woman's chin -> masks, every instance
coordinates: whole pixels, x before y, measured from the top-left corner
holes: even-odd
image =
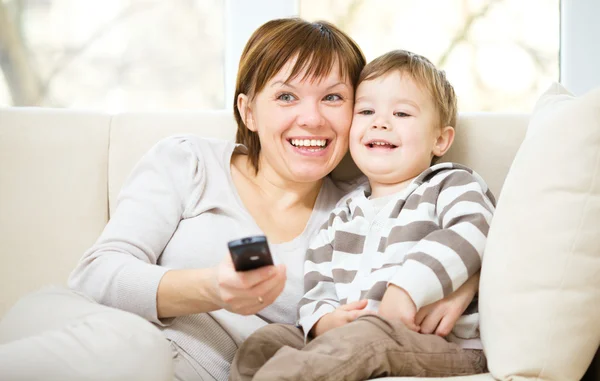
[[[332,171],[334,167],[325,163],[321,164],[308,164],[304,163],[304,164],[293,165],[288,169],[292,176],[291,176],[294,181],[306,183],[307,182],[313,182],[318,181],[322,179],[326,176]]]

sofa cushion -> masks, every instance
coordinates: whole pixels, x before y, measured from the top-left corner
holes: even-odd
[[[513,159],[525,135],[529,118],[529,114],[493,113],[461,113],[458,119],[456,131],[456,137],[450,150],[442,157],[441,162],[454,162],[463,164],[473,169],[484,178],[490,189],[496,197],[500,194],[504,181]]]
[[[135,165],[149,149],[161,140],[172,135],[193,134],[204,137],[231,140],[235,140],[236,127],[232,112],[225,110],[208,110],[206,111],[190,111],[174,113],[163,112],[145,113],[127,113],[116,115],[112,118],[110,132],[108,193],[109,209],[110,215],[114,210],[117,198],[123,184],[130,174]]]
[[[0,317],[22,295],[50,283],[66,284],[67,278],[83,253],[97,238],[108,220],[106,187],[110,116],[100,113],[55,109],[29,108],[8,108],[0,110],[0,264]]]
[[[481,334],[491,373],[498,379],[579,380],[587,369],[600,343],[600,206],[600,87],[577,99],[558,84],[554,84],[538,101],[532,115],[526,136],[507,175],[490,231],[483,262],[480,291]]]

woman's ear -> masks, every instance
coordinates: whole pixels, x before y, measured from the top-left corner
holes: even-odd
[[[237,107],[240,114],[242,120],[246,127],[251,131],[256,132],[253,121],[252,115],[252,111],[249,103],[249,99],[246,94],[240,93],[237,99]]]
[[[439,157],[444,155],[448,151],[452,144],[454,139],[455,133],[455,129],[451,126],[447,126],[442,128],[436,140],[432,151],[433,155]]]

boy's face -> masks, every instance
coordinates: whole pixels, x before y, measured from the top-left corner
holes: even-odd
[[[440,129],[437,125],[438,116],[432,98],[425,89],[416,83],[410,75],[394,71],[383,76],[362,82],[357,89],[353,120],[350,132],[350,152],[357,165],[369,179],[372,186],[376,183],[383,184],[397,184],[414,178],[430,166]]]

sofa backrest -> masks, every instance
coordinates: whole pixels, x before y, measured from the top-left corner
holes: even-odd
[[[230,111],[205,111],[109,114],[33,108],[7,108],[0,111],[0,316],[23,294],[50,283],[65,284],[68,276],[85,250],[93,244],[102,230],[115,206],[119,190],[136,163],[149,148],[163,138],[175,134],[190,134],[234,140],[236,126]],[[479,113],[460,115],[456,141],[444,160],[458,162],[470,166],[483,176],[497,197],[513,158],[525,134],[528,115]],[[337,178],[355,177],[358,171],[348,156],[332,175]]]
[[[21,295],[49,283],[63,283],[83,252],[93,243],[101,232],[108,219],[107,195],[108,167],[108,156],[110,116],[104,114],[44,109],[24,109],[17,108],[0,110],[0,317]]]
[[[220,111],[180,113],[154,113],[123,114],[113,117],[111,125],[109,156],[109,204],[111,213],[115,205],[119,191],[134,166],[144,153],[161,139],[176,134],[196,134],[202,136],[234,140],[236,127],[231,111]],[[492,113],[460,114],[455,143],[442,161],[452,161],[467,165],[481,174],[497,197],[512,161],[520,144],[524,137],[528,121],[528,115],[522,114]],[[347,154],[343,162],[333,171],[332,176],[338,179],[354,178],[360,172]]]

